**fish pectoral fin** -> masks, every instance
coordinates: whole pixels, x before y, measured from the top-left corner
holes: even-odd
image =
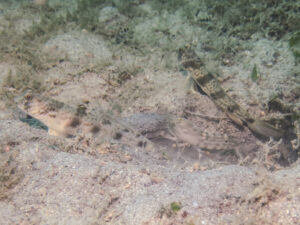
[[[249,129],[256,133],[265,137],[270,137],[279,138],[283,136],[283,131],[275,127],[269,123],[266,122],[258,119],[256,119],[252,122],[247,122],[247,127],[248,125]]]
[[[228,113],[227,111],[226,115],[236,124],[241,127],[243,127],[245,124],[243,120],[239,117],[231,113]]]

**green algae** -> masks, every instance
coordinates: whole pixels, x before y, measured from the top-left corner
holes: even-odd
[[[300,58],[300,32],[298,32],[296,33],[290,37],[289,41],[289,45],[291,50],[293,53],[295,58],[298,59]]]
[[[259,76],[258,73],[256,63],[253,67],[251,74],[251,80],[254,82],[256,82]]]
[[[182,207],[181,203],[179,202],[172,202],[170,206],[172,211],[174,212],[178,212]]]

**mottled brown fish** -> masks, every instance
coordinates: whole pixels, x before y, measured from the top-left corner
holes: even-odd
[[[270,123],[259,119],[249,114],[246,110],[241,107],[231,98],[227,94],[222,87],[220,83],[213,73],[207,70],[203,62],[196,54],[190,46],[186,46],[188,47],[179,49],[178,54],[178,58],[182,64],[190,73],[189,78],[195,83],[194,87],[199,88],[203,92],[210,97],[213,102],[236,124],[240,126],[247,126],[253,133],[257,134],[261,137],[272,137],[276,139],[283,138],[283,146],[280,151],[284,158],[288,159],[289,163],[294,162],[298,157],[298,152],[300,148],[300,118],[299,113],[291,113],[297,115],[293,123],[286,127],[288,129],[277,128]],[[293,127],[294,131],[294,135],[289,131],[288,127]],[[292,139],[295,139],[297,143],[292,145]]]
[[[97,115],[85,112],[85,110],[81,104],[76,109],[66,104],[50,98],[36,94],[29,93],[21,96],[16,101],[16,111],[22,110],[23,111],[30,116],[40,121],[47,126],[48,133],[55,136],[72,137],[81,136],[92,137],[96,144],[105,142],[109,143],[113,142],[124,141],[129,145],[137,145],[144,146],[147,141],[147,139],[138,133],[134,128],[120,120],[100,110],[96,112]],[[139,142],[144,143],[144,144],[139,144]]]
[[[270,137],[279,138],[283,136],[283,132],[270,124],[266,122],[253,117],[246,110],[241,107],[231,98],[227,94],[221,86],[221,85],[217,78],[211,72],[206,69],[204,64],[201,60],[191,48],[190,47],[179,49],[179,53],[178,57],[182,64],[190,73],[190,77],[203,92],[210,97],[213,102],[236,124],[240,126],[246,126],[255,133],[265,137]]]
[[[257,134],[261,135],[265,137],[270,137],[279,138],[283,136],[283,132],[275,127],[268,123],[253,117],[244,109],[237,104],[233,99],[229,97],[221,86],[218,80],[209,72],[204,69],[197,69],[189,68],[190,73],[192,78],[195,82],[214,102],[219,108],[227,114],[229,118],[239,126],[246,126],[252,131]]]
[[[145,143],[149,140],[153,141],[157,138],[164,138],[169,140],[173,143],[183,142],[197,147],[203,150],[219,151],[226,150],[234,150],[238,145],[238,141],[224,136],[210,135],[201,129],[194,126],[186,120],[182,118],[176,118],[171,115],[160,114],[156,113],[137,113],[125,118],[115,118],[102,111],[98,111],[96,116],[86,112],[82,107],[76,109],[66,104],[47,97],[35,94],[27,94],[17,102],[18,107],[31,116],[42,122],[47,126],[49,134],[57,136],[74,137],[81,133],[92,136],[96,139],[108,141],[123,134],[128,144],[142,146],[138,143]],[[122,132],[127,129],[127,132]]]

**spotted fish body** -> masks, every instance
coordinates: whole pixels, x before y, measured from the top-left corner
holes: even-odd
[[[95,140],[95,144],[97,145],[105,143],[119,143],[121,144],[126,141],[130,146],[145,146],[147,143],[147,146],[151,147],[151,145],[145,137],[140,135],[134,128],[120,120],[99,109],[97,112],[85,112],[86,109],[80,106],[75,108],[64,103],[47,97],[36,94],[30,93],[22,96],[15,100],[17,111],[21,111],[27,115],[43,123],[47,128],[49,134],[56,136],[60,136],[70,138],[79,137],[84,137]]]
[[[117,133],[126,130],[128,132],[122,132],[122,139],[128,141],[131,145],[140,146],[140,143],[148,143],[147,146],[152,146],[148,140],[152,142],[161,138],[171,141],[173,143],[184,143],[206,151],[233,151],[237,147],[241,140],[235,140],[234,138],[215,134],[209,134],[183,118],[175,118],[171,115],[152,113],[137,113],[125,118],[116,118],[104,112],[99,110],[95,113],[85,112],[81,107],[76,109],[66,104],[50,98],[32,93],[22,97],[18,100],[17,109],[44,123],[47,127],[49,134],[56,136],[62,136],[70,138],[84,134],[88,137],[91,136],[98,140],[110,142],[111,138],[115,137]]]
[[[195,82],[214,102],[219,108],[227,114],[230,119],[240,126],[246,126],[252,131],[257,134],[261,135],[265,137],[270,137],[279,138],[283,136],[283,134],[281,131],[270,124],[261,120],[257,119],[253,117],[244,109],[237,104],[233,99],[229,97],[221,86],[218,80],[209,72],[204,69],[195,69],[189,68],[192,78]]]

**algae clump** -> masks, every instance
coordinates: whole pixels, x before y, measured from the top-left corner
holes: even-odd
[[[171,206],[171,210],[174,212],[178,212],[182,207],[180,202],[172,202],[170,206]]]
[[[298,32],[291,36],[291,38],[289,40],[289,44],[291,51],[292,51],[295,58],[298,59],[300,58],[300,32]]]

